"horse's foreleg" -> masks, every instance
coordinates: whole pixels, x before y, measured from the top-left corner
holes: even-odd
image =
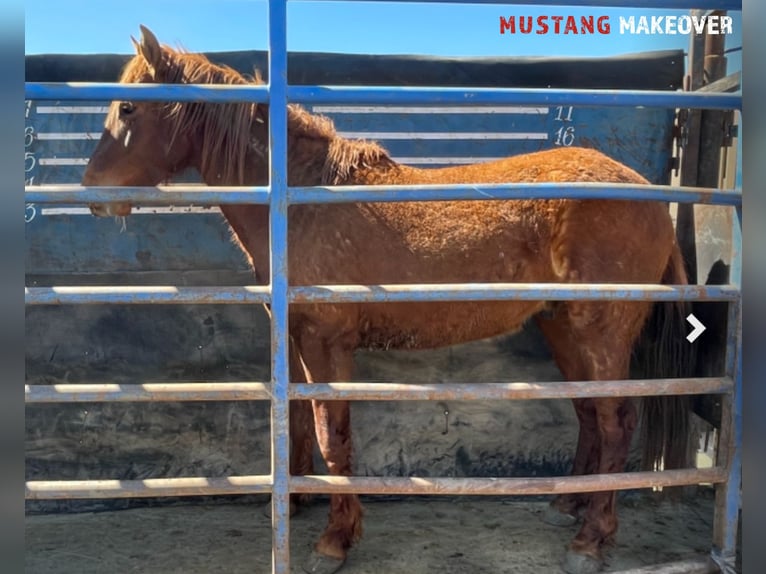
[[[345,401],[314,401],[314,412],[316,420],[318,443],[331,475],[348,476],[352,474],[351,462],[352,448],[349,414],[349,403]],[[342,495],[332,494],[330,503],[329,524],[315,547],[318,553],[345,560],[347,550],[362,536],[362,508],[356,495]]]
[[[362,536],[362,508],[357,496],[348,494],[331,494],[328,525],[315,546],[315,550],[309,562],[304,566],[304,570],[312,574],[329,574],[338,570],[345,561],[348,549]],[[350,420],[350,410],[348,401],[317,401],[312,402],[318,445],[331,475],[347,476],[352,474],[352,442]],[[351,381],[353,370],[353,349],[336,342],[328,343],[315,336],[301,338],[301,353],[308,382]]]

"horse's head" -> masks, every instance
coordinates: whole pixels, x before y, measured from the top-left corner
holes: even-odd
[[[81,184],[91,186],[154,186],[166,180],[172,175],[190,164],[192,147],[189,138],[178,132],[177,123],[170,120],[169,113],[174,104],[124,100],[113,102],[109,109],[101,138],[88,164]],[[127,65],[120,79],[120,83],[157,83],[184,82],[182,77],[173,77],[173,59],[175,52],[160,45],[154,34],[142,25],[140,43],[131,37],[137,53]],[[98,216],[125,216],[131,213],[130,203],[90,204],[91,213]]]

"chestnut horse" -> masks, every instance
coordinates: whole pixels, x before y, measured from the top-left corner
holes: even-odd
[[[290,285],[497,282],[645,283],[686,284],[686,276],[666,203],[557,199],[553,200],[459,201],[298,205],[289,207],[289,281]],[[291,306],[289,317],[292,381],[323,382],[352,381],[353,353],[358,348],[430,349],[513,332],[534,316],[548,342],[557,365],[568,380],[627,380],[633,351],[643,330],[657,355],[684,345],[682,323],[675,333],[667,326],[683,320],[681,304],[615,301],[507,301],[309,304]],[[102,136],[82,180],[88,186],[155,186],[188,167],[196,168],[207,185],[266,185],[268,181],[268,108],[260,103],[165,103],[124,101],[111,104]],[[647,183],[638,173],[592,149],[562,148],[479,164],[437,169],[418,169],[397,164],[379,144],[340,138],[331,121],[291,104],[288,110],[288,182],[289,186],[561,182]],[[573,474],[623,472],[638,414],[633,401],[627,398],[574,399],[580,429]],[[292,402],[292,474],[310,474],[314,434],[331,475],[352,475],[352,443],[348,401]],[[563,525],[583,521],[562,563],[566,571],[581,574],[601,568],[603,548],[617,531],[615,492],[561,495],[551,503],[547,520]],[[145,27],[120,80],[124,83],[242,84],[256,81],[198,55],[181,52],[160,44]],[[327,573],[337,571],[362,532],[362,508],[356,495],[332,494],[327,527],[316,544],[305,571]],[[260,283],[269,283],[269,207],[258,205],[223,205],[221,209]],[[662,459],[665,468],[681,467],[686,451],[683,403],[667,398],[652,401],[655,418],[645,425],[654,463]],[[95,216],[125,216],[131,212],[130,203],[91,204]],[[665,336],[653,338],[647,325]],[[678,367],[672,358],[664,366]],[[655,376],[670,376],[666,368]]]

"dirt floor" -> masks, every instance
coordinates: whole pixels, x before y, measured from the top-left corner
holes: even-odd
[[[88,574],[150,572],[170,574],[225,573],[270,573],[271,524],[257,505],[235,504],[141,508],[99,513],[33,515],[26,518],[26,573]],[[342,574],[436,573],[459,574],[532,574],[561,572],[559,562],[576,527],[561,528],[547,525],[540,520],[547,502],[497,498],[451,498],[442,497],[386,501],[366,499],[365,535],[350,555]],[[712,533],[712,493],[705,491],[684,503],[659,502],[644,495],[630,495],[621,500],[618,543],[608,551],[606,572],[615,572],[703,556],[709,553]],[[301,573],[300,565],[323,527],[327,511],[327,501],[320,499],[291,519],[292,572]]]

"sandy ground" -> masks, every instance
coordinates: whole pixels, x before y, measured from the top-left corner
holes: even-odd
[[[28,516],[26,520],[26,573],[86,574],[152,572],[171,574],[222,573],[269,574],[271,529],[259,506],[238,503],[145,508],[109,512]],[[351,553],[342,574],[379,574],[383,573],[516,574],[558,573],[566,545],[577,529],[548,526],[539,519],[547,502],[498,498],[451,498],[441,497],[386,501],[366,499],[365,536]],[[683,503],[659,502],[646,495],[630,495],[621,500],[618,543],[608,550],[606,572],[618,572],[648,565],[705,556],[709,552],[712,533],[712,492],[706,491]],[[292,572],[301,573],[300,565],[323,527],[327,510],[327,500],[319,499],[291,520]]]

